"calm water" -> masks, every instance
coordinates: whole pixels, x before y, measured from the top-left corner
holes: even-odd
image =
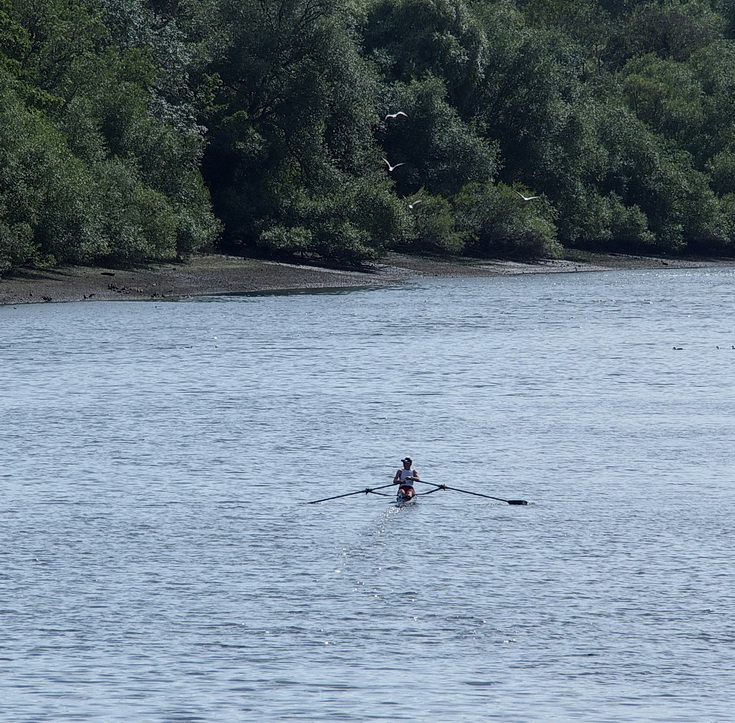
[[[0,307],[0,719],[11,721],[243,721],[247,720],[418,721],[729,721],[735,704],[734,549],[735,274],[729,269],[435,280],[406,287],[336,293],[214,298],[169,303],[119,302]],[[388,483],[406,453],[426,480],[531,503],[521,508],[445,490],[425,497],[413,508],[393,509],[384,497],[365,494],[311,506],[305,501]]]

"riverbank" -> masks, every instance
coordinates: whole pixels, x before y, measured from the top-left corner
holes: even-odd
[[[735,266],[735,260],[705,259],[677,259],[570,252],[565,259],[528,263],[464,258],[442,259],[392,254],[366,271],[348,271],[219,255],[196,256],[186,263],[155,265],[145,269],[121,270],[97,267],[63,267],[51,270],[27,270],[0,280],[0,304],[42,303],[47,302],[130,299],[148,300],[219,294],[238,294],[277,291],[366,287],[406,283],[422,277],[495,276],[537,273],[561,273],[603,271],[614,269],[654,269]]]

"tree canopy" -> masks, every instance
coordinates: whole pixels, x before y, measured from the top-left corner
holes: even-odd
[[[24,265],[104,263],[125,266],[180,258],[207,249],[357,267],[391,250],[514,258],[554,257],[568,247],[639,253],[733,255],[735,244],[735,9],[723,0],[195,0],[0,0],[0,274]]]

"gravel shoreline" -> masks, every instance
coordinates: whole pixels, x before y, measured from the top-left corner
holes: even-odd
[[[677,259],[570,252],[565,259],[530,263],[462,258],[440,259],[392,254],[366,271],[348,271],[219,255],[196,256],[186,263],[157,265],[150,268],[124,271],[98,267],[62,267],[50,270],[28,270],[0,279],[0,304],[12,304],[76,301],[173,299],[205,295],[254,293],[276,291],[353,288],[401,284],[423,277],[482,276],[500,276],[534,273],[561,273],[603,271],[615,269],[654,269],[735,266],[735,259]]]

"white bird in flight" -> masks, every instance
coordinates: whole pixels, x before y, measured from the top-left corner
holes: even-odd
[[[388,114],[385,116],[385,120],[391,119],[395,119],[400,116],[404,117],[408,117],[406,113],[402,111],[398,111],[398,112],[392,114]]]
[[[391,165],[389,161],[387,159],[383,158],[382,159],[386,164],[388,168],[388,171],[391,172],[400,166],[405,165],[404,163],[398,163],[394,165]]]
[[[527,197],[521,193],[517,191],[516,192],[524,201],[528,201],[538,199],[542,198],[540,197],[542,196],[535,195],[537,196],[533,196]]]
[[[418,199],[414,201],[410,203],[409,203],[408,207],[412,210],[415,206],[423,202],[423,200],[422,199]]]

